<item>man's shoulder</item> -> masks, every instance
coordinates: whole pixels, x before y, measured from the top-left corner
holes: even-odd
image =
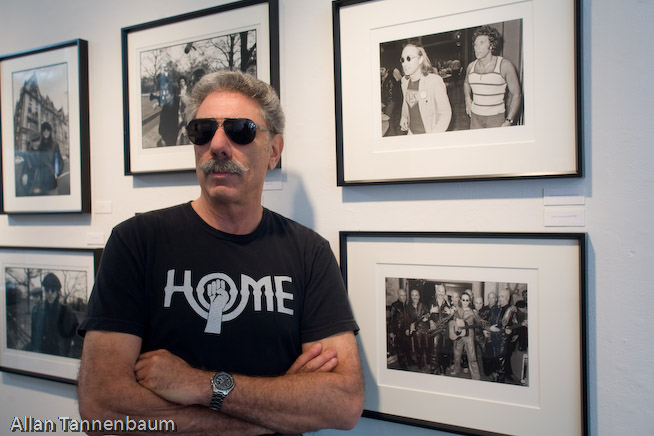
[[[440,75],[435,73],[428,73],[424,78],[426,84],[432,85],[437,84],[443,84],[444,86],[444,81]]]
[[[280,235],[288,238],[295,242],[311,243],[320,245],[324,244],[328,244],[327,240],[311,228],[292,219],[275,212],[268,209],[264,209],[265,211],[267,223],[265,230],[268,235]]]
[[[505,74],[516,71],[516,68],[512,61],[504,57],[500,57],[498,56],[500,64],[500,73]]]
[[[313,235],[317,237],[322,238],[317,232],[308,226],[300,223],[293,219],[285,216],[277,212],[275,212],[269,209],[264,209],[265,213],[270,221],[269,223],[274,226],[281,226],[285,228],[290,231],[296,232],[305,233],[309,235]]]
[[[162,226],[169,227],[174,227],[179,226],[180,222],[188,217],[187,210],[190,206],[190,203],[186,203],[160,209],[139,213],[132,217],[127,219],[116,226],[114,230],[118,232],[133,231],[141,231],[145,229],[150,229]]]

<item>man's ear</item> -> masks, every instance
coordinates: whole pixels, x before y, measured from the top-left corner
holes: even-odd
[[[275,168],[281,157],[282,152],[284,144],[283,135],[277,133],[271,140],[269,145],[270,151],[270,156],[269,160],[268,169],[271,170]]]

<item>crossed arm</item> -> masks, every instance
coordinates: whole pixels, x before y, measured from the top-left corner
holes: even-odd
[[[254,378],[235,374],[235,388],[225,400],[221,412],[210,410],[211,390],[209,380],[213,373],[193,368],[181,359],[164,350],[158,350],[140,355],[141,339],[133,335],[111,332],[91,331],[86,334],[79,379],[79,406],[82,419],[125,419],[126,415],[133,419],[165,419],[174,421],[179,434],[200,435],[211,434],[232,435],[256,435],[275,432],[298,433],[325,428],[349,429],[355,426],[363,408],[363,385],[356,341],[351,332],[334,335],[317,342],[303,344],[303,353],[283,376]]]

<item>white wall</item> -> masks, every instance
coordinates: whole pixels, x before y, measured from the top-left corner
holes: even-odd
[[[581,179],[450,183],[403,186],[337,188],[336,181],[331,4],[330,0],[281,0],[281,91],[288,121],[284,159],[285,177],[282,191],[264,193],[264,204],[318,230],[338,249],[338,230],[503,231],[585,231],[589,233],[588,260],[588,359],[590,428],[592,435],[654,434],[654,419],[651,414],[654,352],[649,333],[651,310],[654,305],[649,269],[654,265],[654,237],[651,224],[654,151],[651,109],[654,93],[649,74],[654,70],[649,27],[654,17],[654,0],[583,0],[583,38],[585,177]],[[191,176],[124,177],[123,172],[122,100],[120,28],[222,3],[208,0],[118,0],[106,1],[62,0],[0,0],[0,54],[7,54],[77,38],[89,40],[90,114],[93,201],[111,201],[114,213],[77,216],[0,217],[0,245],[85,247],[87,232],[101,232],[106,239],[114,225],[140,211],[166,206],[196,198],[198,191]],[[13,416],[77,416],[75,387],[2,372],[0,376],[0,428],[7,429]],[[575,188],[586,193],[586,228],[553,228],[543,227],[543,188]],[[363,418],[352,435],[435,435],[444,433]],[[571,68],[551,59],[552,69]],[[322,431],[325,436],[342,432]]]

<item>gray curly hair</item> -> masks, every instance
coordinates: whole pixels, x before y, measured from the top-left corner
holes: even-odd
[[[198,83],[194,85],[186,111],[187,119],[190,120],[194,119],[201,104],[207,96],[214,92],[223,91],[237,92],[256,101],[259,106],[264,121],[271,134],[282,134],[284,130],[285,118],[278,95],[270,85],[248,74],[237,71],[223,70],[205,75]]]

